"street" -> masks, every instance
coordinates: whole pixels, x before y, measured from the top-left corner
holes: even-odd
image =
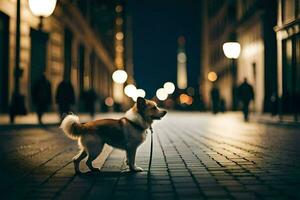
[[[145,172],[133,174],[126,169],[124,152],[117,149],[112,151],[103,165],[100,173],[85,173],[79,176],[74,174],[72,158],[78,151],[76,141],[70,140],[55,126],[41,128],[35,127],[7,129],[0,130],[0,152],[1,158],[0,177],[1,199],[102,199],[224,199],[300,199],[300,147],[300,128],[277,125],[268,125],[251,122],[243,123],[241,115],[233,113],[214,115],[208,113],[188,112],[171,112],[162,120],[154,123],[154,153],[150,177],[147,180],[147,171],[150,147],[150,132],[146,141],[139,149],[137,156],[137,165],[143,168]],[[86,172],[87,168],[82,161],[81,170]],[[98,166],[97,160],[93,166]]]

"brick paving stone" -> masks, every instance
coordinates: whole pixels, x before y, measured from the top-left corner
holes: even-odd
[[[147,176],[150,142],[149,137],[139,149],[137,155],[137,165],[143,167],[145,171],[137,174],[128,173],[128,168],[124,165],[125,155],[123,151],[114,149],[102,167],[100,173],[88,173],[78,176],[74,175],[73,165],[70,161],[77,152],[76,142],[68,139],[55,127],[18,129],[0,131],[0,154],[1,158],[0,183],[0,188],[3,199],[115,199],[170,199],[174,200],[185,199],[300,199],[300,150],[298,146],[300,141],[299,128],[291,127],[274,126],[252,123],[245,123],[236,115],[228,114],[213,116],[208,114],[190,113],[170,113],[162,121],[154,124],[154,151],[151,175]],[[84,171],[89,171],[83,162],[80,168]],[[96,160],[95,165],[100,164]]]

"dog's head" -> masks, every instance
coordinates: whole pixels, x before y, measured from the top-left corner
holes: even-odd
[[[159,120],[166,115],[167,111],[163,109],[157,107],[157,104],[153,101],[145,99],[141,97],[138,97],[137,100],[136,104],[137,112],[147,121],[151,122],[154,120]]]

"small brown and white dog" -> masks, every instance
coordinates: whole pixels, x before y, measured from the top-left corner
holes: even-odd
[[[87,157],[86,165],[88,166],[91,171],[99,171],[99,169],[93,167],[92,163],[98,156],[100,154],[105,143],[112,146],[126,151],[128,165],[130,170],[137,172],[143,171],[143,169],[135,165],[135,161],[136,151],[139,145],[143,143],[146,138],[146,130],[150,127],[154,120],[160,120],[168,111],[158,108],[155,102],[139,97],[133,107],[126,112],[124,117],[117,119],[102,119],[80,124],[79,117],[73,114],[66,116],[63,120],[60,127],[69,138],[76,140],[78,140],[80,151],[73,159],[76,173],[80,173],[79,166],[80,161]]]

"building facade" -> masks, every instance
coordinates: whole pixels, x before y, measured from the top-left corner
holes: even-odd
[[[54,13],[49,17],[44,19],[42,29],[39,28],[39,18],[33,15],[30,10],[28,5],[28,1],[21,0],[20,45],[20,61],[19,65],[22,69],[23,73],[20,79],[20,93],[25,96],[25,104],[29,111],[33,111],[34,108],[31,102],[31,89],[35,81],[44,73],[51,83],[53,103],[52,109],[55,109],[54,98],[57,86],[64,79],[70,79],[76,92],[77,103],[84,91],[93,88],[99,97],[104,98],[112,95],[112,82],[111,75],[116,68],[114,64],[114,49],[113,45],[115,16],[114,18],[114,12],[107,11],[110,5],[114,11],[117,2],[108,4],[101,1],[85,1],[81,0],[73,1],[66,0],[58,1]],[[16,0],[8,0],[6,1],[0,1],[0,85],[1,89],[0,98],[0,113],[7,113],[14,89],[14,79],[16,40]],[[110,13],[110,18],[101,16],[99,21],[99,14],[104,14]],[[98,21],[94,20],[97,16]]]
[[[225,100],[227,109],[231,109],[233,106],[233,100],[232,95],[234,82],[232,65],[229,59],[225,57],[222,49],[222,45],[226,42],[230,40],[235,39],[236,35],[235,32],[236,8],[235,1],[204,0],[202,5],[203,11],[203,27],[202,40],[203,45],[201,60],[202,58],[201,71],[200,92],[203,97],[203,100],[207,108],[211,108],[210,93],[213,86],[219,88],[220,92],[220,96]],[[217,80],[213,82],[208,80],[208,76],[209,72],[215,72],[218,76]]]
[[[299,106],[300,98],[300,0],[278,0],[278,11],[277,26],[273,29],[276,31],[277,41],[277,47],[278,57],[277,61],[278,83],[278,94],[280,101],[280,109],[281,113],[295,114],[294,115],[296,119],[300,112]]]
[[[272,96],[277,90],[276,79],[277,75],[276,68],[276,37],[273,28],[276,23],[276,2],[271,0],[264,1],[254,0],[229,0],[220,2],[207,1],[206,10],[206,23],[208,28],[203,35],[203,41],[209,41],[203,50],[204,54],[202,59],[207,63],[202,63],[202,80],[205,90],[202,92],[207,102],[209,102],[209,92],[212,85],[215,85],[220,91],[220,96],[225,100],[227,109],[234,109],[238,105],[237,100],[236,87],[243,82],[245,78],[253,86],[255,94],[254,102],[251,106],[254,111],[262,112],[270,110],[270,100]],[[223,54],[222,45],[228,41],[236,41],[240,43],[241,47],[241,52],[239,58],[231,61]],[[215,72],[219,78],[214,82],[209,82],[206,75],[210,72]]]

